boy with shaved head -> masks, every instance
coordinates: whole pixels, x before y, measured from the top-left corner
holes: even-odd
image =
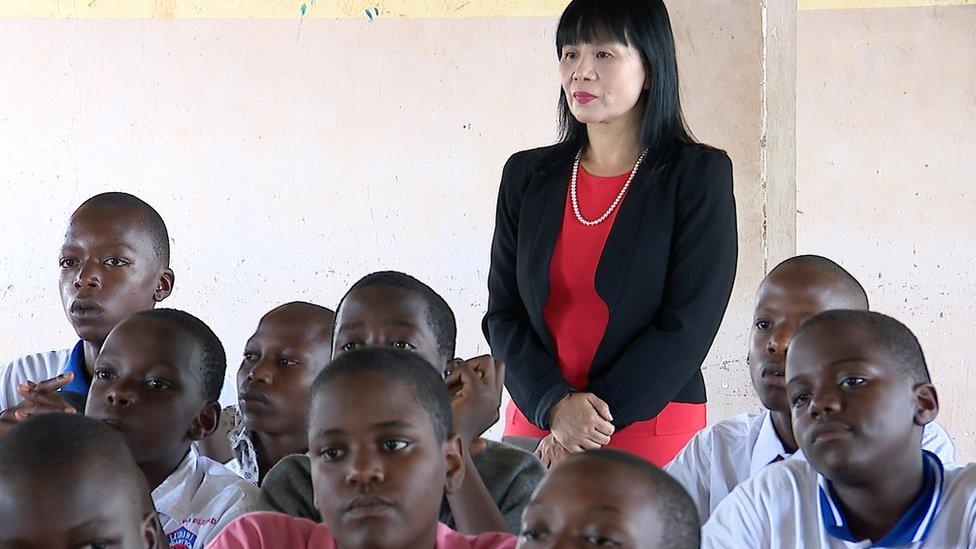
[[[766,276],[758,288],[747,359],[752,381],[765,411],[740,415],[707,428],[697,434],[666,468],[691,494],[703,523],[724,498],[738,485],[771,463],[794,457],[802,459],[793,434],[789,405],[786,398],[784,370],[791,340],[798,326],[813,315],[831,309],[868,310],[868,298],[861,284],[848,272],[832,260],[817,255],[801,255],[783,261]],[[925,426],[923,446],[936,453],[945,461],[954,461],[954,449],[946,431],[934,422]]]
[[[937,455],[922,448],[923,428],[937,416],[939,405],[921,347],[909,329],[896,320],[876,312],[837,310],[821,313],[802,324],[793,339],[785,370],[787,397],[791,407],[794,437],[808,460],[792,460],[764,469],[739,487],[719,505],[702,531],[705,547],[754,548],[851,547],[976,548],[976,463],[963,466],[943,462]]]
[[[237,427],[229,435],[234,458],[226,465],[244,478],[259,485],[267,472],[285,456],[306,452],[305,407],[315,377],[328,363],[331,357],[331,343],[335,313],[330,309],[307,302],[292,302],[277,307],[262,317],[255,332],[246,343],[237,377],[239,419]]]
[[[19,358],[0,369],[0,411],[6,410],[33,396],[43,398],[49,393],[61,389],[76,410],[81,410],[91,382],[96,358],[108,334],[116,324],[134,313],[151,308],[171,294],[175,276],[169,267],[170,253],[168,232],[162,219],[154,208],[142,200],[128,193],[110,192],[94,196],[85,201],[71,216],[57,260],[60,270],[60,295],[66,316],[80,339],[72,349],[40,353]],[[37,387],[44,379],[50,381]]]
[[[652,464],[634,455],[614,450],[600,449],[574,454],[552,470],[536,491],[524,512],[518,549],[548,549],[578,547],[639,547],[643,549],[698,549],[700,541],[700,523],[693,503],[683,488],[675,480]]]

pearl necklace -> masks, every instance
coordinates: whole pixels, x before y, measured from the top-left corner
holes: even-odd
[[[582,225],[589,226],[594,226],[599,224],[607,219],[621,202],[636,175],[638,169],[647,154],[647,149],[644,149],[635,164],[626,182],[608,209],[601,216],[594,220],[588,220],[583,217],[579,208],[577,192],[577,182],[579,165],[583,151],[581,149],[576,155],[573,168],[571,180],[571,201],[575,216]]]

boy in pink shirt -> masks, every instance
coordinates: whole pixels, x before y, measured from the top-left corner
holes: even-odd
[[[273,513],[254,513],[235,520],[207,547],[215,549],[298,547],[351,549],[373,547],[396,549],[514,549],[516,538],[510,534],[490,533],[473,536],[459,534],[437,521],[443,494],[455,492],[464,480],[464,449],[457,434],[452,434],[451,398],[442,380],[422,357],[409,351],[381,348],[366,348],[341,355],[319,374],[312,388],[308,417],[308,438],[315,503],[324,520],[323,524]],[[483,512],[504,524],[498,508],[484,508]]]

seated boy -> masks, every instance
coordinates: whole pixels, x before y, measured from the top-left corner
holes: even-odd
[[[34,391],[33,383],[54,378],[60,374],[70,374],[41,388],[50,391],[62,389],[74,409],[83,409],[96,358],[107,335],[117,323],[136,312],[151,308],[171,294],[175,278],[169,267],[169,238],[165,224],[155,209],[137,197],[124,193],[112,192],[97,195],[85,201],[70,218],[59,257],[60,273],[60,294],[66,316],[80,339],[73,349],[41,353],[20,358],[0,369],[0,411],[13,407]]]
[[[747,361],[754,387],[765,410],[761,413],[745,413],[707,428],[694,437],[665,469],[683,485],[695,501],[702,522],[735,487],[771,463],[793,457],[800,458],[790,422],[790,407],[786,397],[784,371],[788,348],[796,328],[809,317],[830,309],[868,310],[868,300],[863,288],[853,276],[835,262],[819,256],[805,255],[788,259],[776,266],[765,278],[758,289]],[[923,447],[937,453],[944,462],[954,461],[954,448],[946,432],[932,421],[924,428]]]
[[[695,507],[685,490],[671,477],[650,463],[629,453],[606,449],[575,453],[553,469],[541,484],[525,509],[518,548],[535,549],[565,547],[628,547],[648,549],[697,549],[700,545],[700,525]]]
[[[311,303],[295,302],[277,307],[262,317],[256,331],[246,343],[242,362],[237,375],[238,403],[240,421],[229,437],[234,458],[226,465],[253,484],[260,484],[268,470],[286,455],[306,452],[305,407],[314,378],[330,360],[332,332],[335,315],[334,311]]]
[[[766,468],[741,485],[719,505],[702,531],[705,547],[891,547],[902,546],[944,548],[976,547],[976,465],[949,465],[922,447],[922,428],[936,417],[939,406],[920,345],[908,328],[892,318],[874,312],[839,310],[822,313],[801,324],[792,342],[786,365],[786,390],[791,407],[794,435],[807,460],[791,460]]]
[[[361,548],[411,549],[510,548],[516,544],[512,534],[492,533],[466,537],[437,522],[443,494],[455,492],[464,481],[463,448],[459,436],[453,433],[450,396],[441,379],[419,355],[404,350],[372,348],[339,355],[315,380],[308,412],[308,447],[313,460],[312,473],[315,506],[324,518],[324,524],[275,513],[253,513],[234,521],[215,539],[211,549],[303,547],[356,549]],[[486,508],[483,512],[494,513],[501,522],[499,510]]]
[[[218,338],[202,321],[185,312],[169,309],[140,312],[123,321],[110,333],[98,357],[85,414],[102,421],[119,431],[148,483],[166,535],[172,547],[202,547],[224,526],[238,516],[255,508],[259,497],[257,488],[222,465],[199,454],[193,443],[216,428],[220,409],[217,403],[223,382],[226,365],[224,350]]]
[[[0,443],[0,548],[40,549],[112,546],[126,548],[158,549],[166,546],[145,479],[118,435],[108,427],[94,420],[75,414],[54,413],[39,415],[14,427]]]
[[[517,531],[523,507],[545,472],[540,462],[528,453],[505,444],[477,438],[497,420],[504,375],[499,365],[487,355],[463,362],[452,358],[455,351],[456,325],[453,313],[445,300],[427,285],[408,275],[397,272],[380,272],[366,276],[352,286],[338,306],[333,347],[334,357],[362,347],[383,347],[409,350],[425,358],[446,381],[451,390],[455,429],[470,451],[469,481],[479,476],[495,504],[501,511],[511,532]],[[262,485],[262,501],[267,508],[295,516],[321,520],[313,504],[309,460],[308,456],[290,456],[281,461],[269,474]],[[440,521],[460,531],[474,533],[480,530],[465,522],[461,508],[473,489],[467,483],[443,504]]]

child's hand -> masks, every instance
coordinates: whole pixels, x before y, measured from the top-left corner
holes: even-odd
[[[454,427],[464,443],[467,447],[498,420],[501,401],[501,392],[504,381],[504,364],[500,361],[495,360],[488,354],[467,360],[454,362],[452,371],[445,381],[451,391],[452,397],[452,410],[454,417]]]
[[[609,443],[614,430],[608,405],[598,397],[590,393],[570,393],[552,408],[550,426],[552,435],[568,452],[577,453],[587,449],[597,449]]]
[[[32,416],[44,413],[56,412],[77,413],[77,409],[61,396],[57,391],[68,384],[73,380],[73,373],[69,372],[36,384],[30,381],[17,385],[17,391],[24,399],[21,403],[0,413],[0,435],[6,434],[13,426],[26,420]]]
[[[534,454],[544,465],[548,469],[552,469],[572,454],[562,446],[551,433],[543,438],[536,450]]]

